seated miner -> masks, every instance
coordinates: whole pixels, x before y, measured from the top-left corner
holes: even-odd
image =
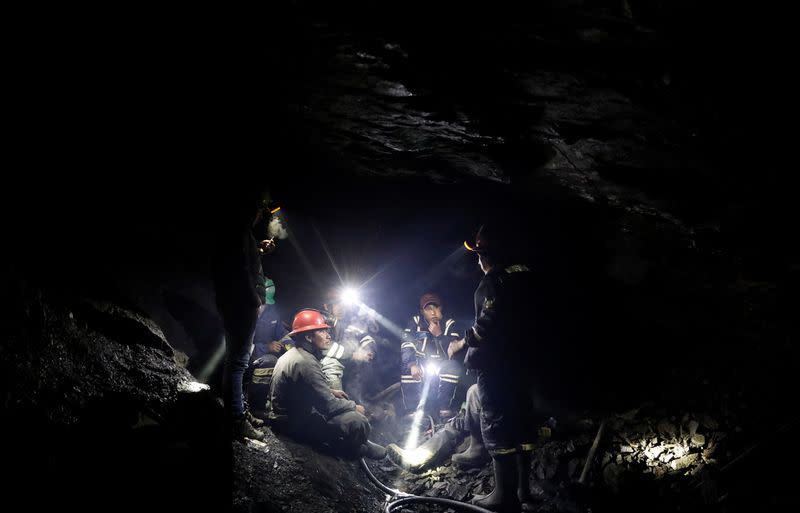
[[[355,344],[351,342],[332,342],[331,347],[325,354],[321,363],[327,382],[332,389],[343,390],[356,401],[363,402],[364,392],[364,384],[370,373],[370,366],[377,353],[376,342],[371,336],[365,336]]]
[[[321,362],[324,374],[331,388],[345,391],[356,401],[363,402],[364,383],[368,380],[372,369],[372,364],[377,354],[377,345],[373,335],[378,332],[377,324],[365,308],[345,304],[332,292],[323,306],[327,321],[332,327],[332,343]]]
[[[277,342],[283,344],[290,341],[287,336],[288,332],[281,321],[280,312],[275,300],[276,287],[274,281],[267,277],[264,282],[265,296],[265,303],[262,307],[257,320],[253,338],[253,348],[250,359],[251,363],[265,355],[272,353],[280,355],[282,351],[276,353],[274,344]]]
[[[404,449],[394,444],[387,445],[387,454],[390,460],[399,467],[414,472],[422,472],[441,464],[448,458],[452,456],[451,460],[454,466],[463,469],[481,467],[490,461],[489,453],[484,446],[481,431],[480,418],[481,408],[480,399],[477,389],[477,385],[473,385],[467,390],[466,408],[461,411],[430,438],[418,447],[411,449]],[[460,453],[453,454],[467,436],[469,439],[469,444],[466,450]]]
[[[320,361],[331,345],[330,328],[321,311],[306,309],[299,312],[294,318],[290,335],[294,346],[279,358],[274,369],[271,387],[271,407],[270,420],[275,431],[315,445],[325,445],[353,456],[381,459],[385,456],[385,448],[368,440],[371,427],[365,415],[364,407],[349,399],[345,392],[331,389],[325,379]]]
[[[251,362],[245,374],[244,380],[248,407],[253,416],[267,422],[270,409],[270,389],[274,368],[280,356],[284,354],[291,346],[291,339],[285,339],[289,342],[275,340],[267,344],[267,352]]]
[[[441,298],[435,293],[426,293],[419,300],[420,313],[412,318],[403,334],[401,342],[401,389],[404,405],[407,412],[422,408],[426,411],[437,413],[443,420],[455,415],[452,410],[460,377],[463,371],[463,350],[449,356],[447,350],[451,342],[457,341],[463,338],[453,319],[444,319]]]

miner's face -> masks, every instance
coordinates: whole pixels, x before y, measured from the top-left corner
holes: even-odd
[[[478,262],[480,267],[482,271],[486,274],[491,270],[492,266],[486,255],[480,255],[479,253],[478,258]]]
[[[311,343],[318,349],[323,351],[329,349],[331,345],[331,340],[330,331],[327,329],[321,329],[313,332],[311,336]]]
[[[442,310],[441,306],[435,303],[428,303],[424,308],[422,312],[425,319],[428,323],[432,322],[437,323],[442,319]]]

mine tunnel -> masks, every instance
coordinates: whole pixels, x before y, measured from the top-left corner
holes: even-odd
[[[784,511],[796,504],[796,386],[800,258],[788,191],[751,130],[752,98],[761,96],[727,7],[674,2],[554,0],[527,6],[497,1],[478,10],[457,3],[280,2],[251,16],[218,11],[130,11],[95,26],[80,12],[31,17],[32,40],[17,79],[25,107],[15,134],[21,162],[4,188],[2,414],[3,507],[10,510],[313,512],[443,511]],[[345,448],[343,434],[311,441],[280,424],[275,378],[302,351],[312,354],[340,405],[366,419],[373,450]],[[225,379],[236,323],[248,345],[240,391]],[[480,428],[493,422],[519,430],[527,443],[508,449]],[[499,285],[527,276],[508,303],[479,286],[499,273]],[[499,328],[506,336],[481,342],[482,319],[492,312],[512,311]],[[465,353],[499,346],[492,371],[471,368]],[[487,240],[503,240],[503,265],[486,272]],[[498,419],[491,400],[525,396]],[[507,488],[504,500],[480,510],[480,496]],[[230,390],[241,399],[245,418],[231,408]],[[501,384],[482,395],[481,374]],[[287,391],[296,401],[302,390],[294,381]],[[332,340],[313,346],[325,330]]]

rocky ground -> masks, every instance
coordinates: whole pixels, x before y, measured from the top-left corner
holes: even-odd
[[[599,429],[599,422],[584,418],[570,426],[561,426],[545,432],[533,454],[530,487],[539,504],[540,512],[566,512],[620,510],[645,511],[705,510],[718,508],[721,497],[717,488],[716,476],[730,459],[726,454],[726,434],[717,421],[707,415],[692,416],[687,413],[680,418],[657,418],[655,409],[644,407],[605,419],[604,431],[583,483],[578,483],[589,451]],[[423,473],[404,472],[387,461],[370,465],[382,481],[405,492],[421,496],[450,498],[467,501],[477,494],[489,493],[493,485],[491,464],[479,469],[462,471],[447,463]]]

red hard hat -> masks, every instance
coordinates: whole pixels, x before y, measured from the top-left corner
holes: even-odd
[[[292,331],[287,335],[291,336],[298,333],[321,329],[330,329],[330,326],[326,322],[324,315],[319,311],[311,309],[305,309],[307,310],[302,310],[295,315],[292,325]]]
[[[434,303],[440,306],[442,305],[441,299],[437,294],[433,293],[427,293],[422,295],[419,302],[420,309],[424,309],[429,303]]]

